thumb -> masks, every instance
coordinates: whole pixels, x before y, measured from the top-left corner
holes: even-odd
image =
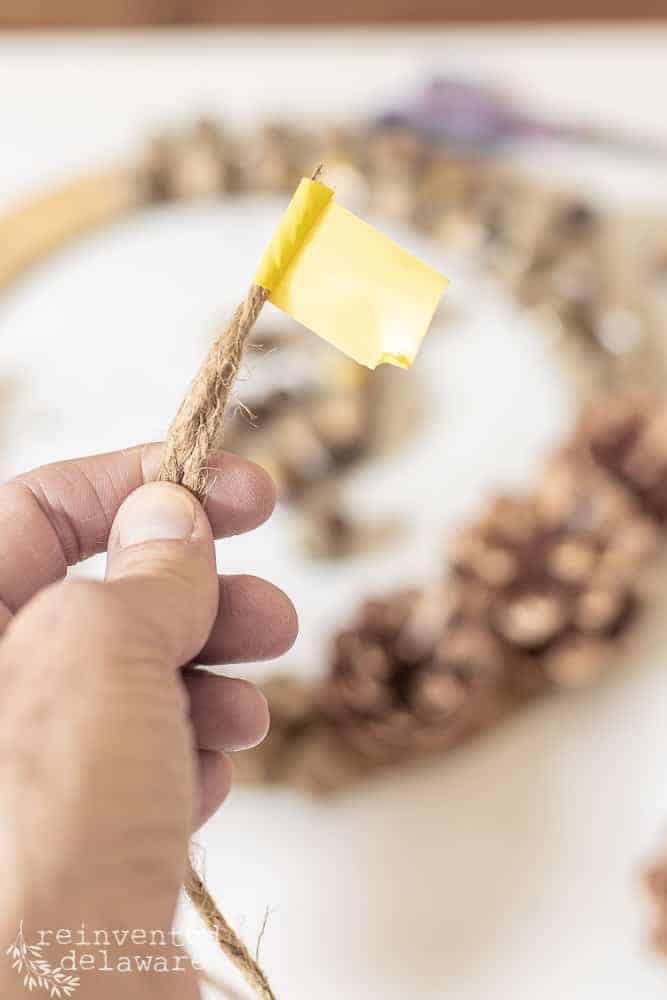
[[[145,639],[168,665],[179,667],[195,657],[207,640],[217,614],[219,591],[211,527],[202,507],[185,488],[167,483],[151,483],[138,488],[121,506],[113,523],[108,545],[107,584],[113,589],[131,614],[136,628],[145,630]]]
[[[195,656],[206,640],[217,612],[218,588],[211,530],[201,505],[181,487],[157,483],[138,488],[119,509],[110,537],[108,583],[73,581],[45,589],[15,616],[0,645],[0,813],[13,819],[6,832],[17,858],[16,871],[25,882],[23,896],[33,901],[36,912],[52,913],[53,887],[65,885],[76,917],[114,921],[111,926],[160,927],[171,920],[181,878],[194,809],[196,773],[194,750],[185,694],[175,669]]]

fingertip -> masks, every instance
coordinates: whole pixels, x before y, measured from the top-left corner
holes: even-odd
[[[216,537],[227,537],[251,530],[266,522],[273,512],[277,498],[276,486],[269,474],[258,464],[227,452],[219,452],[211,456],[208,472],[210,487],[205,506]]]
[[[115,550],[156,541],[188,541],[210,538],[210,529],[194,497],[182,487],[171,483],[150,482],[141,486],[127,497],[118,509],[109,538],[109,558],[113,557]]]
[[[298,636],[298,615],[293,603],[284,591],[264,579],[246,574],[219,577],[220,589],[218,615],[208,640],[200,654],[201,662],[211,664],[226,664],[264,660],[281,656],[291,648]]]
[[[233,752],[248,749],[261,743],[268,731],[270,721],[268,704],[264,695],[250,681],[217,675],[200,669],[185,671],[184,680],[190,700],[190,712],[198,746],[202,749]]]
[[[254,479],[253,488],[253,494],[254,503],[258,513],[258,526],[268,520],[274,511],[278,496],[277,485],[268,471],[256,463],[246,463],[252,467]]]
[[[277,502],[277,489],[273,480],[266,470],[259,465],[240,456],[220,450],[211,455],[207,464],[208,487],[205,508],[216,538],[228,537],[249,531],[261,525],[271,516]],[[141,464],[145,483],[152,481],[158,476],[163,450],[163,445],[150,444],[143,447],[141,454]]]

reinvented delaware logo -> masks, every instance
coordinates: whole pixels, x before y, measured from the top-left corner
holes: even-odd
[[[49,962],[42,957],[42,945],[28,945],[25,940],[23,930],[23,922],[21,921],[18,933],[13,943],[6,951],[18,976],[23,976],[23,984],[26,990],[31,991],[38,989],[45,990],[53,1000],[63,1000],[72,996],[80,984],[79,976],[73,976],[59,966],[52,968]]]

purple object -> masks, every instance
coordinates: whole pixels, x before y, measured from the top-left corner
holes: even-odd
[[[408,125],[445,144],[481,152],[508,141],[529,136],[550,137],[559,134],[556,130],[519,113],[499,93],[488,87],[451,78],[437,78],[413,101],[408,103],[404,109],[386,114],[379,119],[379,123],[386,126]]]
[[[387,112],[377,119],[378,124],[387,127],[407,126],[421,132],[429,138],[468,154],[490,153],[503,144],[527,139],[553,141],[558,139],[607,147],[619,152],[666,157],[665,145],[640,137],[625,136],[594,127],[563,124],[559,125],[521,110],[501,93],[490,87],[456,78],[437,77],[417,97],[401,108]]]

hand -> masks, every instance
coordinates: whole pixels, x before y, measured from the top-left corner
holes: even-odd
[[[23,920],[27,939],[43,928],[170,928],[183,876],[189,836],[223,801],[230,787],[231,767],[227,753],[261,742],[268,728],[268,709],[262,695],[246,682],[189,668],[189,663],[218,664],[273,657],[287,650],[297,635],[294,606],[279,589],[253,576],[217,576],[213,539],[251,530],[270,516],[275,500],[274,486],[262,469],[228,453],[214,456],[206,512],[184,488],[155,482],[161,447],[151,446],[44,467],[0,487],[0,860],[4,874],[0,950],[10,943]],[[189,972],[186,990],[183,976],[123,975],[122,996],[171,995],[196,996],[195,977]],[[106,582],[62,581],[67,567],[109,546]],[[25,996],[20,978],[4,966],[0,971],[0,994],[12,997]],[[94,998],[121,996],[117,975],[96,975]]]

